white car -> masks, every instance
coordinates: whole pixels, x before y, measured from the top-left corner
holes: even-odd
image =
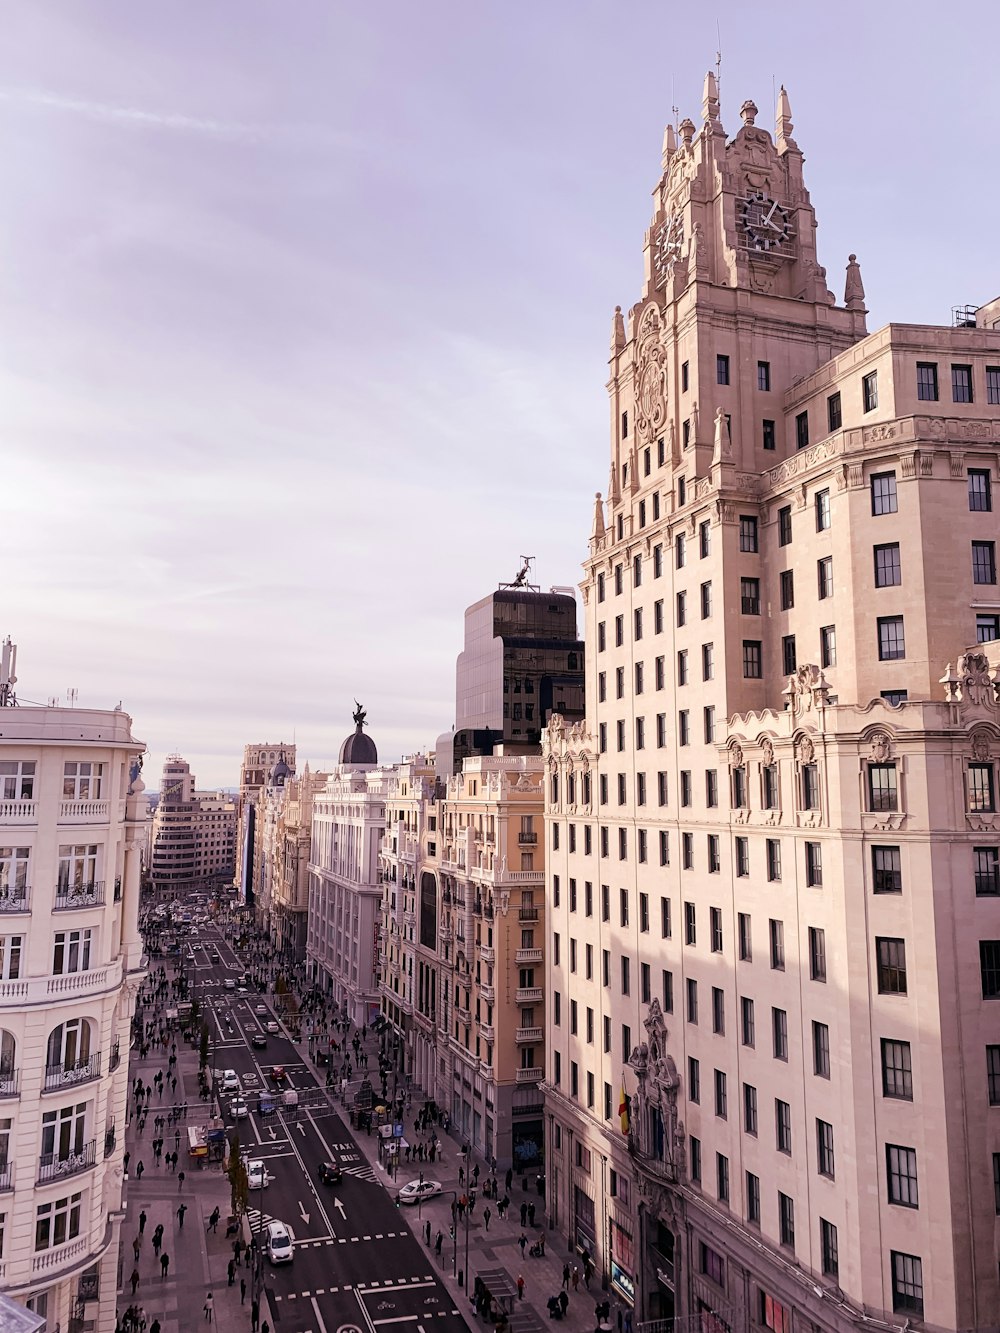
[[[258,1159],[252,1159],[247,1162],[248,1189],[251,1191],[266,1188],[271,1182],[273,1178],[268,1172],[264,1162]]]
[[[266,1015],[268,1011],[266,1005],[262,1003],[258,1003],[255,1007],[255,1013],[258,1015]]]
[[[440,1182],[429,1180],[422,1181],[414,1180],[400,1188],[397,1197],[401,1204],[414,1204],[442,1193],[442,1187]]]
[[[222,1072],[220,1087],[223,1093],[241,1093],[241,1082],[235,1070],[231,1069],[227,1069]]]
[[[235,980],[232,978],[226,978],[224,981],[224,988],[229,991],[235,990],[236,986]]]
[[[293,1258],[293,1244],[291,1235],[287,1227],[281,1221],[273,1220],[267,1224],[264,1246],[268,1258],[271,1264],[291,1263]]]
[[[265,1024],[267,1033],[276,1034],[280,1033],[280,1027],[277,1021],[271,1020]]]
[[[249,1117],[249,1110],[245,1099],[241,1096],[234,1097],[230,1105],[230,1112],[234,1120],[245,1119]]]

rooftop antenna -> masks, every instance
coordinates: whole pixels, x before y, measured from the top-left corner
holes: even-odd
[[[74,687],[66,689],[66,699],[69,707],[75,707],[78,696],[78,689]]]
[[[17,700],[13,689],[16,682],[16,647],[8,636],[3,642],[0,654],[0,707],[8,707],[17,706]]]
[[[531,570],[531,566],[535,558],[531,555],[521,555],[522,566],[512,582],[500,584],[500,589],[526,589],[538,592],[538,586],[527,581]]]
[[[721,28],[719,20],[717,16],[717,40],[716,63],[716,75],[717,91],[721,108],[721,65],[722,61],[721,40]]]
[[[679,108],[676,103],[675,84],[674,76],[672,74],[671,79],[671,108],[674,119],[674,127],[675,131],[678,129],[680,121],[679,116]]]

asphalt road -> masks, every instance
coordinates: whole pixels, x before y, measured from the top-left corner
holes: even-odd
[[[434,1257],[411,1233],[397,1205],[354,1142],[338,1112],[324,1108],[262,1118],[254,1111],[236,1126],[252,1157],[262,1159],[273,1179],[265,1189],[251,1191],[249,1221],[255,1234],[273,1217],[285,1223],[295,1239],[292,1264],[275,1268],[264,1265],[276,1333],[445,1333],[467,1333],[468,1326],[434,1271]],[[243,997],[224,989],[224,978],[243,971],[243,965],[213,927],[203,927],[195,951],[195,963],[185,963],[194,994],[208,1010],[213,1039],[211,1063],[217,1069],[232,1068],[238,1073],[252,1109],[259,1089],[274,1086],[268,1074],[275,1063],[284,1065],[290,1087],[305,1093],[302,1100],[327,1102],[310,1069],[304,1064],[285,1033],[269,1036],[266,1050],[250,1047],[250,1037],[274,1017],[269,1000],[254,993]],[[322,1185],[318,1178],[319,1163],[331,1159],[339,1161],[345,1174],[340,1186]],[[213,966],[208,954],[214,944],[222,960]],[[254,1012],[261,1003],[268,1007],[265,1015]]]

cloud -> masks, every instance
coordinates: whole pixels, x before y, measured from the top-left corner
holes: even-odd
[[[236,139],[255,139],[269,133],[266,127],[195,117],[169,112],[156,112],[130,107],[64,97],[43,90],[23,89],[0,89],[0,100],[39,106],[84,116],[101,121]]]

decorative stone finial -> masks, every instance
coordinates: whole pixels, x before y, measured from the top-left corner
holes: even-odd
[[[696,127],[690,118],[684,118],[678,127],[684,147],[689,148],[691,144]]]
[[[663,139],[661,157],[661,163],[663,170],[667,169],[677,147],[677,139],[675,130],[673,124],[669,123],[665,129]]]
[[[702,115],[705,123],[715,129],[721,129],[720,120],[720,105],[717,80],[715,74],[710,70],[706,73],[703,90]]]
[[[791,135],[794,127],[791,117],[790,105],[788,95],[783,84],[778,95],[776,111],[775,132],[776,145],[779,152],[798,147]]]
[[[755,124],[755,119],[758,113],[758,108],[752,100],[748,99],[740,106],[740,114],[745,126],[750,127]]]
[[[732,451],[729,435],[729,426],[724,409],[720,406],[716,411],[714,425],[714,462],[721,462],[726,457],[730,456]]]
[[[605,532],[604,509],[601,492],[595,492],[595,506],[593,523],[591,537],[594,539],[602,537]]]
[[[624,349],[626,342],[624,320],[620,304],[616,308],[613,316],[610,346],[611,355],[616,355]]]
[[[865,302],[865,294],[859,265],[855,254],[850,254],[846,271],[845,292],[845,305],[848,310],[866,312]]]

